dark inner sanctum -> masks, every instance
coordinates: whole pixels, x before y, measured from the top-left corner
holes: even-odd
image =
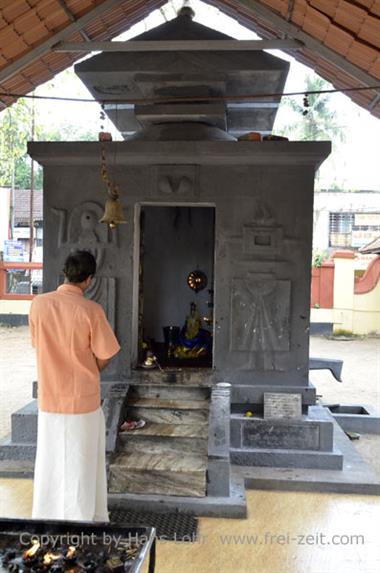
[[[143,206],[141,210],[140,223],[139,332],[139,364],[145,368],[169,367],[212,367],[213,330],[214,258],[214,229],[215,209],[211,207],[173,206]]]

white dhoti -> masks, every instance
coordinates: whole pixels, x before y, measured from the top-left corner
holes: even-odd
[[[107,489],[105,455],[105,424],[103,410],[100,408],[93,412],[82,414],[62,414],[39,411],[38,420],[37,450],[34,477],[34,488],[32,518],[39,519],[90,521],[109,521],[107,506]]]

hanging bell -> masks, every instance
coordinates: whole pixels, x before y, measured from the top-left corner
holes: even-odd
[[[108,198],[105,205],[105,210],[103,215],[99,222],[108,224],[111,229],[113,229],[119,224],[123,224],[127,223],[123,213],[123,209],[121,204],[119,198]]]

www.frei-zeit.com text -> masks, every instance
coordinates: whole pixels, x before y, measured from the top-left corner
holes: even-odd
[[[242,545],[248,546],[265,545],[279,545],[320,546],[327,545],[344,546],[355,545],[359,546],[365,544],[365,536],[360,534],[326,534],[322,532],[303,534],[296,534],[287,532],[281,533],[265,532],[261,534],[223,535],[214,536],[202,534],[191,536],[169,538],[165,536],[157,536],[158,541],[178,542],[192,542],[202,544],[209,543],[213,544],[218,543],[223,546]],[[38,535],[28,532],[22,532],[20,536],[20,543],[25,546],[38,541],[42,546],[47,545],[54,547],[66,544],[76,546],[95,545],[99,543],[116,547],[126,542],[131,543],[143,543],[148,540],[141,536],[135,536],[104,533],[100,535],[82,533],[78,534],[69,534],[52,535],[46,534]]]

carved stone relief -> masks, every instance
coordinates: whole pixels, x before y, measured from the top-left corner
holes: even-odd
[[[57,248],[66,255],[77,249],[86,250],[93,254],[97,263],[97,274],[101,273],[107,247],[116,241],[115,234],[110,235],[107,226],[98,222],[104,212],[102,206],[97,203],[87,201],[75,206],[70,213],[63,209],[51,208],[52,212],[57,215],[59,221],[57,237]],[[90,287],[86,292],[86,297],[97,302],[102,305],[112,327],[115,325],[115,301],[116,279],[112,278],[96,276],[92,282]]]
[[[252,220],[248,223],[244,224],[242,228],[242,235],[231,237],[227,240],[231,245],[240,260],[258,258],[262,260],[273,260],[279,258],[284,244],[284,238],[283,227],[277,224],[270,209],[263,200],[257,200]],[[236,255],[234,255],[233,259],[236,259]]]
[[[230,314],[231,320],[230,351],[257,352],[266,352],[289,351],[289,325],[291,284],[289,280],[278,280],[266,277],[261,278],[251,273],[245,278],[235,278],[232,285]]]
[[[193,166],[159,166],[157,170],[157,190],[160,195],[165,195],[169,198],[175,199],[176,197],[180,198],[187,195],[189,196],[194,194],[196,190],[195,177],[196,171]]]

